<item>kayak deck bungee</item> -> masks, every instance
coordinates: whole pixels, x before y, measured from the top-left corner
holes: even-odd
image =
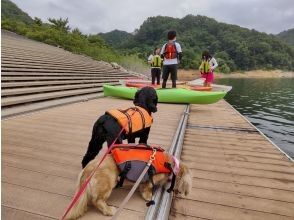
[[[155,88],[159,88],[162,86],[160,85],[156,85],[149,83],[151,84],[137,83],[133,83],[127,82],[126,81],[125,86],[130,87],[142,88],[146,86],[152,87]]]
[[[222,91],[229,92],[232,88],[231,86],[223,85],[213,84],[209,87],[207,86],[203,86],[204,82],[204,80],[202,79],[198,79],[191,81],[187,82],[183,81],[177,81],[177,88],[182,88],[199,91]],[[119,80],[121,84],[121,85],[125,86],[130,87],[142,88],[146,86],[150,86],[154,88],[159,88],[162,86],[160,85],[151,84],[151,81],[149,80],[135,79],[129,79],[127,80]],[[168,85],[171,85],[173,83],[170,81],[167,82],[168,87],[171,87]]]
[[[182,88],[170,88],[166,89],[158,88],[156,90],[158,97],[158,101],[162,103],[172,103],[195,104],[211,104],[216,102],[220,100],[225,96],[227,92],[223,91],[216,91],[218,92],[210,91],[198,91]],[[133,99],[135,94],[139,88],[130,87],[122,86],[114,86],[105,84],[103,87],[104,95],[107,96],[117,97],[127,99]]]
[[[120,80],[118,81],[122,84],[120,85],[134,85],[135,88],[137,84],[142,85],[148,86],[152,85],[151,80],[134,79],[123,79],[125,80]],[[177,80],[176,85],[184,85],[188,82],[182,81],[178,81]],[[167,83],[167,85],[172,85],[172,82],[168,80]]]
[[[192,90],[201,91],[211,91],[212,89],[212,87],[210,86],[190,86],[191,91]]]
[[[161,88],[161,85],[159,85],[148,83],[139,83],[125,82],[125,86],[129,87],[142,88],[146,86],[147,86],[155,88]],[[211,91],[212,89],[212,87],[202,86],[198,85],[200,86],[194,86],[190,85],[192,86],[186,85],[178,85],[178,88],[184,88],[192,90],[203,91]]]

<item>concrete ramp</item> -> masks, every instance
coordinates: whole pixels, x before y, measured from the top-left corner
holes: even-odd
[[[102,96],[102,88],[103,84],[108,83],[113,85],[117,84],[120,79],[135,77],[128,73],[119,69],[115,69],[108,63],[101,61],[97,61],[85,56],[71,53],[60,48],[37,42],[7,31],[3,30],[1,32],[2,39],[1,46],[2,53],[1,54],[1,94],[2,118],[36,110],[38,110],[54,106],[97,98]]]

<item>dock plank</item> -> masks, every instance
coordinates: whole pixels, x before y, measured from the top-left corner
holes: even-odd
[[[294,211],[292,208],[294,203],[291,203],[282,201],[278,201],[267,199],[252,197],[244,195],[239,195],[228,193],[215,191],[204,189],[193,188],[192,192],[186,199],[193,201],[201,201],[209,203],[222,205],[251,210],[257,211],[274,214],[282,215],[283,216],[294,217]],[[182,196],[178,198],[183,198]]]
[[[212,191],[229,193],[244,196],[248,196],[256,198],[261,198],[278,201],[282,201],[290,203],[294,203],[294,192],[289,191],[285,190],[276,189],[265,187],[247,185],[243,184],[239,184],[235,182],[223,182],[220,180],[211,180],[203,178],[196,178],[194,182],[193,183],[193,188],[200,189],[206,189]]]
[[[47,216],[43,216],[39,214],[31,213],[27,211],[21,210],[14,208],[2,206],[1,213],[2,211],[2,219],[14,219],[31,220],[47,220],[58,219],[56,218],[49,217]]]
[[[193,186],[191,194],[187,197],[183,196],[175,196],[171,208],[170,219],[283,219],[294,219],[294,213],[294,164],[274,146],[237,112],[225,101],[221,101],[211,105],[191,105],[191,109],[188,120],[187,129],[184,138],[181,160],[190,167],[193,178]]]
[[[60,218],[74,193],[78,175],[81,170],[81,160],[86,150],[91,133],[92,126],[99,116],[103,114],[106,110],[114,108],[126,108],[133,105],[132,101],[109,98],[102,98],[94,100],[56,107],[41,111],[2,120],[2,166],[3,170],[2,175],[2,206],[5,207],[5,219],[39,219],[58,219]],[[181,116],[184,110],[184,105],[158,104],[158,112],[154,114],[154,123],[150,134],[149,143],[162,144],[163,148],[168,148],[171,144],[173,137]],[[121,215],[119,219],[144,219],[145,213],[147,209],[144,201],[137,191]],[[108,202],[117,207],[130,188],[124,188],[116,190],[115,189]],[[109,217],[104,217],[96,210],[91,207],[89,211],[82,219],[109,219]]]
[[[294,218],[286,216],[281,215],[262,212],[229,206],[222,205],[204,202],[202,201],[195,201],[184,199],[186,200],[178,200],[176,199],[173,203],[173,210],[175,217],[174,219],[179,219],[177,213],[182,215],[207,219],[222,220],[244,220],[253,219],[255,220],[260,219],[275,220],[279,219],[280,220],[289,220]]]

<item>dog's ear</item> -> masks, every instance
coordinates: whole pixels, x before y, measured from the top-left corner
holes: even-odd
[[[186,197],[191,191],[192,187],[192,178],[191,173],[188,167],[182,163],[180,163],[180,171],[178,175],[178,180],[176,184],[176,186],[177,190],[181,193],[184,193]]]
[[[141,107],[145,109],[150,113],[153,112],[153,113],[157,111],[157,107],[158,99],[157,94],[154,88],[150,87],[144,87],[136,92],[133,103],[136,105]]]
[[[146,99],[145,96],[144,92],[141,88],[140,90],[138,90],[135,94],[134,100],[133,101],[134,105],[139,106],[147,110],[148,110],[147,107],[145,99]]]
[[[146,87],[146,93],[147,93],[146,97],[146,101],[147,107],[149,110],[149,111],[154,113],[158,111],[157,110],[158,97],[155,89],[151,87],[148,87],[148,90]]]
[[[141,90],[137,90],[137,92],[135,94],[133,102],[134,105],[137,105],[139,101],[138,98],[139,94]]]

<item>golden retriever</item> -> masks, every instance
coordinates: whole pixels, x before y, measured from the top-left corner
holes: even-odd
[[[66,219],[76,219],[84,214],[87,210],[87,206],[90,204],[94,205],[97,209],[101,211],[103,215],[111,216],[115,214],[117,208],[110,206],[106,202],[117,183],[119,175],[119,170],[111,154],[108,154],[98,169],[92,177],[85,191],[67,215]],[[184,194],[188,195],[191,190],[192,186],[192,180],[191,173],[186,165],[180,162],[179,167],[179,171],[176,177],[175,186],[175,192]],[[100,159],[99,157],[90,162],[81,172],[78,179],[78,190],[83,183],[92,172],[95,168]],[[139,190],[142,196],[146,201],[150,201],[152,198],[152,189],[153,187],[151,181],[148,181],[139,185]],[[153,181],[155,185],[163,186],[170,179],[168,174],[161,173],[153,175]],[[171,156],[167,154],[171,164],[174,166],[174,163]]]

